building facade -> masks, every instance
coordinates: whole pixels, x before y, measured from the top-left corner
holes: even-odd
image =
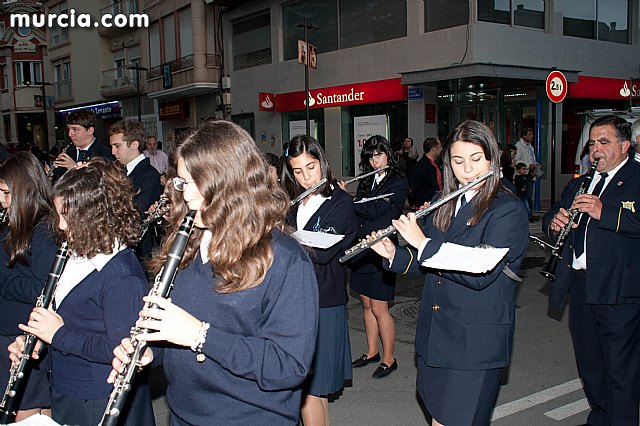
[[[443,139],[456,122],[468,118],[482,121],[492,128],[500,144],[515,144],[523,127],[535,128],[537,148],[545,174],[540,182],[542,199],[550,196],[552,108],[545,91],[545,78],[554,67],[564,72],[570,84],[568,97],[557,108],[555,159],[556,189],[560,189],[572,173],[582,111],[597,108],[628,109],[639,96],[637,80],[640,76],[638,34],[638,0],[424,0],[409,2],[402,0],[374,0],[364,3],[354,0],[224,2],[231,8],[223,15],[225,30],[225,55],[233,84],[232,117],[252,132],[261,149],[280,154],[282,145],[305,123],[305,73],[297,47],[307,28],[307,41],[315,47],[317,69],[308,69],[309,101],[312,132],[325,147],[334,170],[343,177],[357,174],[359,145],[373,131],[385,134],[391,142],[411,136],[420,150],[423,138],[436,135]],[[617,89],[605,94],[592,91],[605,81]]]

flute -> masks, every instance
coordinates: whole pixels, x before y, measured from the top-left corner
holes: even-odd
[[[150,331],[146,329],[135,326],[131,328],[131,342],[134,347],[134,352],[129,356],[130,360],[123,373],[119,373],[114,382],[114,387],[111,393],[99,426],[116,426],[120,419],[119,417],[125,404],[128,395],[132,388],[133,381],[137,373],[141,368],[141,359],[147,346],[143,341],[138,340],[137,336]],[[156,277],[154,285],[149,294],[167,298],[171,291],[176,274],[194,225],[195,211],[189,211],[183,220],[169,251],[163,267]],[[142,309],[153,308],[158,306],[147,302]]]
[[[346,185],[348,185],[357,181],[361,179],[377,173],[390,167],[389,165],[388,165],[381,168],[358,176],[352,179],[348,180],[343,183]]]
[[[416,217],[418,218],[428,214],[442,206],[442,205],[463,194],[476,185],[487,179],[493,175],[493,171],[489,171],[489,172],[477,178],[471,182],[450,193],[445,197],[438,200],[429,206],[416,212]],[[346,253],[338,259],[342,263],[350,259],[373,245],[384,238],[395,233],[396,229],[392,224],[390,226],[380,231],[378,236],[372,238],[364,239],[354,246],[344,252]]]
[[[327,178],[323,178],[323,179],[302,193],[300,195],[290,202],[290,207],[292,207],[303,200],[309,195],[316,191],[322,185],[327,182]]]
[[[17,413],[17,403],[20,399],[26,383],[25,377],[30,367],[31,356],[39,339],[31,333],[24,333],[25,340],[23,353],[19,364],[11,367],[9,379],[4,395],[0,404],[0,424],[5,424],[13,422]],[[51,304],[61,274],[68,257],[68,244],[65,240],[58,249],[56,254],[56,258],[52,266],[46,283],[36,303],[35,307],[41,307],[48,309]]]

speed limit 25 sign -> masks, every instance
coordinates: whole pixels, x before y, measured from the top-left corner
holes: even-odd
[[[563,101],[567,94],[568,90],[568,85],[567,80],[565,76],[562,72],[556,70],[552,70],[548,75],[546,79],[546,93],[550,101],[555,103],[559,103]]]

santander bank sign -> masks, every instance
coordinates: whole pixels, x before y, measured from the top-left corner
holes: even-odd
[[[350,105],[380,103],[407,100],[407,95],[408,91],[407,86],[402,85],[399,78],[393,79],[322,88],[309,91],[309,108],[313,109],[346,106]],[[276,111],[281,112],[304,110],[306,106],[305,101],[305,91],[299,91],[297,92],[282,93],[276,95]]]

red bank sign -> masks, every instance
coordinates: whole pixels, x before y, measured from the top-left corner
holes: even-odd
[[[408,87],[401,84],[401,78],[392,79],[338,86],[310,90],[309,95],[309,108],[314,109],[363,104],[367,104],[407,100],[408,92]],[[305,91],[299,91],[280,94],[277,94],[276,111],[281,112],[305,110]]]
[[[603,99],[620,100],[628,99],[632,97],[636,98],[640,97],[640,81],[634,81],[619,79],[584,76],[578,76],[578,82],[569,84],[568,98],[575,98]]]

